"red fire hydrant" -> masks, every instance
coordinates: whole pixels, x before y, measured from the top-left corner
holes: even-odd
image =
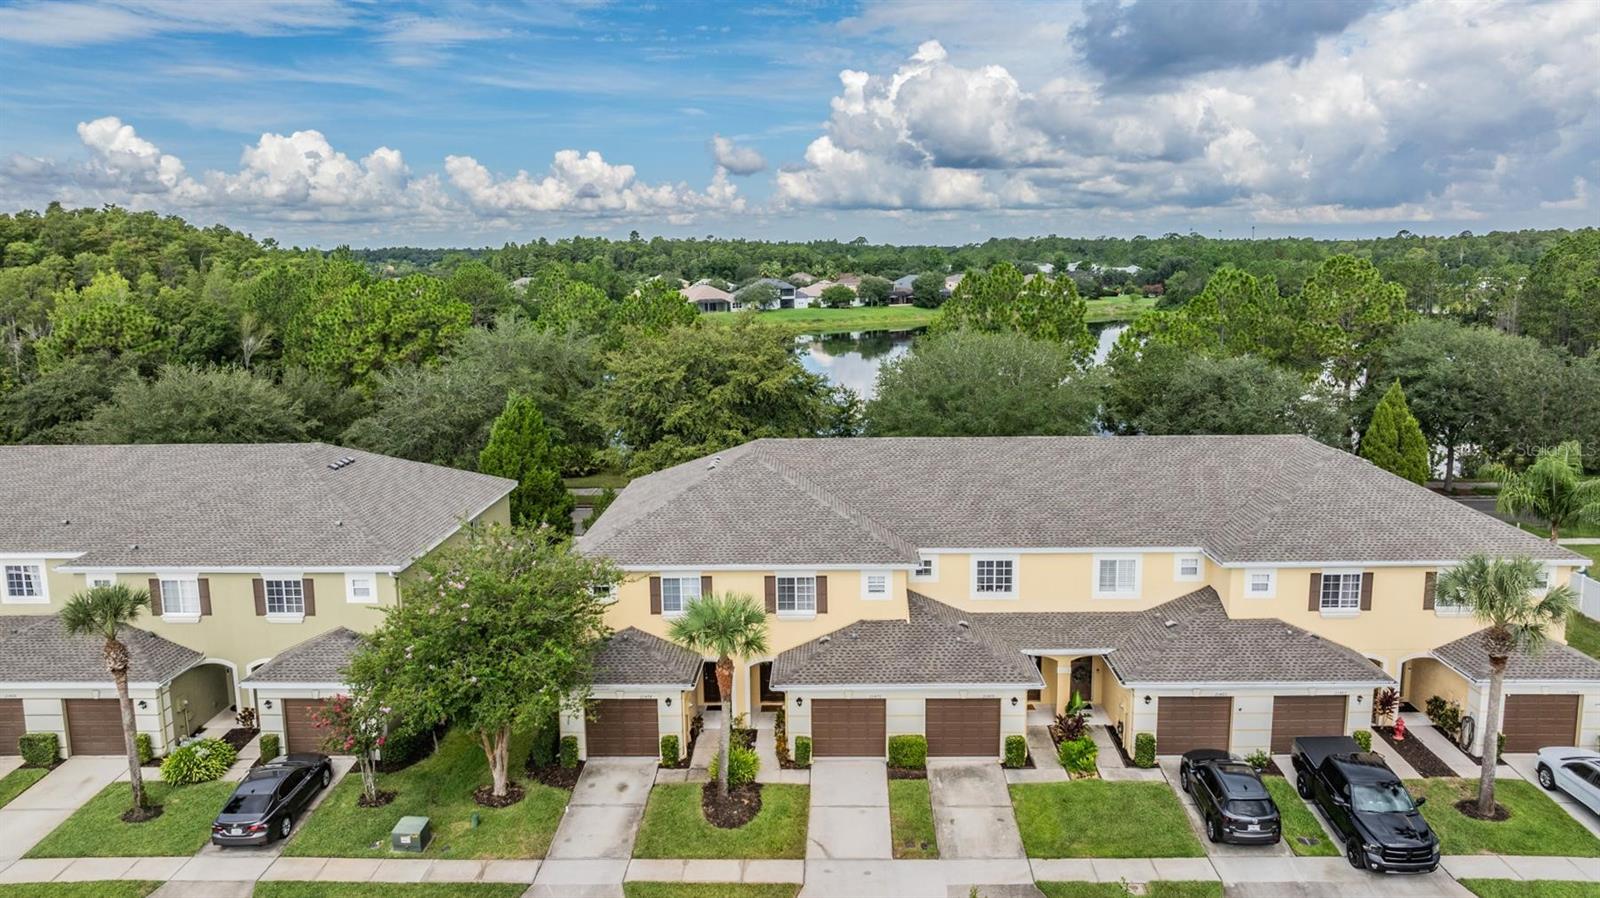
[[[1404,741],[1406,734],[1406,727],[1402,718],[1397,717],[1395,723],[1393,734],[1393,738],[1395,742]]]

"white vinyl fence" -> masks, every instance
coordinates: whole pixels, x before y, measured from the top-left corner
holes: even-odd
[[[1600,582],[1584,574],[1575,573],[1572,578],[1573,585],[1578,594],[1579,600],[1579,609],[1585,616],[1596,619],[1600,619]]]

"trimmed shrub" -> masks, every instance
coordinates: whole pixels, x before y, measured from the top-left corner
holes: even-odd
[[[1265,750],[1259,749],[1246,756],[1245,761],[1258,773],[1266,770],[1271,763],[1271,755]]]
[[[734,745],[730,751],[728,784],[730,788],[749,784],[754,782],[760,770],[760,760],[755,750]],[[721,761],[720,751],[712,756],[709,769],[712,781],[717,779]]]
[[[1003,766],[1010,768],[1021,768],[1025,766],[1028,752],[1026,738],[1021,735],[1014,734],[1006,737],[1005,741]]]
[[[1135,750],[1133,758],[1135,766],[1142,768],[1152,768],[1156,766],[1156,740],[1153,734],[1147,732],[1137,734],[1135,741]]]
[[[1091,737],[1081,737],[1074,740],[1063,741],[1058,747],[1058,759],[1062,765],[1070,774],[1083,775],[1096,773],[1098,747]]]
[[[145,733],[137,733],[135,737],[136,751],[139,762],[142,765],[149,764],[154,757],[152,740],[149,734]]]
[[[1363,729],[1352,732],[1351,736],[1363,752],[1367,752],[1371,751],[1372,745],[1372,734],[1370,730]]]
[[[533,732],[530,748],[529,765],[536,769],[548,768],[556,764],[559,757],[561,736],[559,730],[559,716],[552,715],[536,725]]]
[[[237,752],[226,742],[216,739],[201,739],[186,744],[171,752],[163,761],[160,768],[162,779],[170,785],[188,785],[220,779],[237,759]]]
[[[559,747],[559,762],[561,767],[570,769],[578,767],[579,755],[579,746],[577,737],[573,735],[561,736]]]
[[[812,739],[807,736],[797,736],[795,740],[794,753],[794,763],[801,768],[810,767],[812,752]]]
[[[60,739],[56,733],[26,733],[18,739],[19,752],[28,767],[46,768],[51,767],[60,761]]]
[[[1502,760],[1506,741],[1506,736],[1504,732],[1500,732],[1497,737],[1497,748],[1496,761],[1498,762]]]
[[[679,761],[679,738],[675,735],[665,735],[660,738],[660,756],[662,764],[670,766],[676,765]]]
[[[413,730],[392,730],[387,733],[380,750],[380,769],[387,771],[399,770],[417,762],[430,754],[433,744],[432,731],[424,727]]]
[[[278,756],[281,751],[279,734],[274,733],[263,733],[260,738],[261,757],[263,761],[269,761]]]
[[[926,768],[927,750],[927,741],[924,735],[907,734],[893,736],[888,739],[888,766],[906,769],[922,769]]]

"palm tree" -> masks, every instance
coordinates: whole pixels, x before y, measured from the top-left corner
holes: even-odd
[[[720,693],[725,699],[717,776],[719,795],[726,798],[728,790],[731,736],[735,703],[733,669],[733,658],[758,656],[768,652],[766,615],[762,606],[750,595],[728,593],[706,595],[690,601],[683,615],[672,623],[669,634],[671,639],[694,652],[717,655],[716,674]]]
[[[1478,554],[1440,575],[1437,582],[1438,595],[1469,610],[1483,625],[1482,642],[1489,659],[1490,683],[1487,712],[1482,734],[1482,761],[1477,807],[1480,816],[1489,817],[1495,808],[1494,791],[1504,676],[1512,653],[1537,652],[1549,636],[1550,630],[1564,621],[1572,610],[1576,596],[1568,586],[1554,586],[1541,592],[1541,564],[1527,557],[1491,560]]]
[[[1549,523],[1551,543],[1558,542],[1560,530],[1570,525],[1600,522],[1600,480],[1583,480],[1581,443],[1568,441],[1554,447],[1541,450],[1532,465],[1518,473],[1499,463],[1488,465],[1484,472],[1501,484],[1496,507],[1503,513],[1513,515],[1530,514]]]
[[[74,595],[68,600],[61,614],[62,623],[69,635],[99,637],[104,640],[103,655],[106,668],[114,680],[120,706],[124,739],[129,768],[134,814],[146,811],[147,804],[137,747],[134,712],[128,689],[129,650],[120,638],[125,628],[131,625],[143,610],[150,607],[151,597],[147,591],[133,589],[121,584],[97,586]]]

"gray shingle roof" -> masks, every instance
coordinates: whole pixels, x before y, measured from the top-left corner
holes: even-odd
[[[165,566],[216,567],[247,566],[317,567],[404,566],[456,529],[462,519],[478,513],[516,486],[510,480],[318,443],[236,445],[0,446],[0,492],[7,500],[0,518],[0,552],[82,552],[73,565],[139,570]],[[332,471],[329,464],[350,457],[355,462]]]
[[[343,683],[345,676],[345,670],[362,643],[362,635],[343,627],[337,627],[295,645],[279,653],[268,662],[255,670],[242,682],[243,686],[266,685],[277,683]]]
[[[593,664],[592,684],[597,685],[671,685],[686,688],[692,687],[702,668],[703,660],[700,656],[672,642],[630,627],[613,634],[600,650]]]
[[[1003,548],[1200,547],[1225,563],[1451,562],[1476,552],[1581,561],[1582,557],[1388,473],[1355,456],[1299,436],[1246,436],[929,438],[888,438],[759,440],[689,463],[634,480],[579,545],[626,565],[913,563],[917,548]]]
[[[1507,680],[1576,680],[1600,682],[1600,661],[1564,644],[1548,641],[1535,653],[1518,653],[1510,657],[1506,673]],[[1487,681],[1490,675],[1488,656],[1483,646],[1481,630],[1435,648],[1434,656],[1474,680]]]
[[[57,614],[0,617],[0,683],[70,682],[109,683],[111,678],[105,667],[102,639],[88,636],[68,636]],[[198,663],[204,657],[201,653],[136,627],[128,627],[121,638],[130,653],[129,681],[135,683],[164,683]]]

